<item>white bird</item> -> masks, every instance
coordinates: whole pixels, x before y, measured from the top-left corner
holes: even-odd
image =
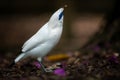
[[[42,58],[47,55],[50,50],[52,50],[52,49],[59,41],[62,33],[63,27],[63,20],[64,16],[63,14],[64,8],[61,8],[57,10],[51,17],[48,22],[39,29],[37,33],[32,36],[31,38],[26,41],[22,47],[22,52],[14,61],[14,63],[16,63],[28,57],[32,57],[37,58],[37,59],[40,63],[45,72],[48,72],[46,68],[44,68],[44,65],[40,62],[42,62]]]

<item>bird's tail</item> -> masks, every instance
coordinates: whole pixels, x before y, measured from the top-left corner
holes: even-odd
[[[24,58],[25,54],[26,53],[23,53],[21,54],[14,60],[15,62],[16,63],[22,59]]]
[[[14,61],[11,62],[13,63],[9,63],[11,64],[7,67],[13,67],[15,64],[16,63],[22,59],[25,58],[25,56],[24,58],[25,53],[20,54]]]

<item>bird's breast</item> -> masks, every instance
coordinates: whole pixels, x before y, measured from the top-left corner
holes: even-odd
[[[46,36],[47,39],[44,43],[40,44],[30,51],[28,53],[35,57],[41,56],[42,57],[46,55],[58,42],[61,36],[62,30],[63,29],[57,29],[55,30],[51,30],[48,35],[49,36]]]
[[[52,30],[49,36],[49,40],[52,42],[50,43],[57,44],[60,39],[62,32],[62,28],[58,28],[53,30]]]

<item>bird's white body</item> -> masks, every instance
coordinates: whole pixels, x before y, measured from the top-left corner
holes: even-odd
[[[63,10],[65,9],[61,8],[55,12],[51,17],[49,21],[39,29],[37,33],[35,34],[29,39],[25,42],[22,48],[22,53],[15,59],[15,63],[16,63],[21,60],[30,56],[36,58],[37,58],[38,61],[41,61],[42,58],[47,55],[47,54],[59,41],[62,33],[63,27],[63,16],[64,18],[62,11],[63,13]]]

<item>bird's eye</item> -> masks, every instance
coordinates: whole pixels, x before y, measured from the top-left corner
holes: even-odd
[[[62,18],[63,14],[63,13],[62,11],[59,15],[59,20]]]

